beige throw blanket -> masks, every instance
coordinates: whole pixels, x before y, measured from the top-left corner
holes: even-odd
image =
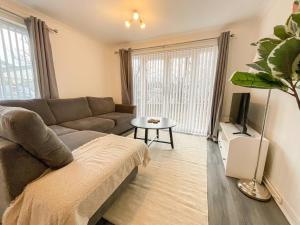
[[[140,141],[113,135],[107,135],[107,136],[96,139],[80,147],[73,152],[75,160],[64,168],[53,171],[49,171],[43,176],[26,186],[23,192],[11,205],[6,211],[3,217],[3,225],[83,225],[87,224],[89,219],[130,173],[134,167],[142,164],[146,165],[149,159],[146,145]]]

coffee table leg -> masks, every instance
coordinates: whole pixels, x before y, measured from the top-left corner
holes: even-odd
[[[138,138],[137,137],[137,129],[139,128],[135,127],[134,130],[134,139]]]
[[[145,142],[147,145],[148,141],[148,129],[145,129]]]
[[[156,130],[156,136],[158,140],[159,138],[159,129]]]
[[[172,128],[169,128],[170,141],[172,149],[174,149],[173,136],[172,132]]]

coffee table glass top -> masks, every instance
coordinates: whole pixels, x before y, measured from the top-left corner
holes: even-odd
[[[139,117],[132,120],[131,123],[134,127],[140,128],[151,129],[165,129],[170,128],[176,126],[176,123],[173,121],[167,118],[161,117]],[[152,123],[148,123],[148,119],[149,121],[151,119],[156,119],[160,120],[160,122],[156,124]]]

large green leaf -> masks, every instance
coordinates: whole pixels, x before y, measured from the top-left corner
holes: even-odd
[[[299,60],[298,65],[296,71],[296,72],[298,75],[299,78],[300,72],[300,62]]]
[[[247,66],[255,70],[259,71],[263,71],[262,67],[261,67],[256,63],[258,62],[253,62],[255,63],[247,64]]]
[[[279,39],[284,40],[291,37],[293,34],[288,31],[288,27],[284,25],[277,25],[279,26],[275,26],[274,29],[274,35],[279,38]]]
[[[286,23],[287,28],[288,32],[294,34],[294,35],[298,34],[299,36],[299,28],[300,30],[299,21],[300,23],[299,18],[300,14],[299,13],[295,13],[291,15],[288,19]]]
[[[288,81],[297,80],[300,78],[298,73],[299,69],[300,53],[300,38],[293,37],[288,39],[284,41],[275,48],[273,50],[268,58],[268,64],[272,71],[272,74],[278,78],[282,78]]]
[[[282,85],[285,86],[285,85],[281,80],[277,78],[272,76],[271,74],[267,73],[256,73],[255,75],[268,82],[273,82],[271,83],[275,82],[277,86],[279,84],[281,87]]]
[[[263,38],[256,43],[252,44],[259,47],[257,49],[259,56],[259,60],[251,64],[248,64],[249,67],[255,69],[255,70],[264,72],[269,73],[271,72],[271,70],[268,65],[267,60],[270,54],[275,47],[283,41],[281,40],[270,38]]]
[[[271,70],[268,65],[267,60],[268,59],[263,59],[259,60],[251,64],[247,64],[248,67],[249,65],[249,67],[258,71],[267,73],[271,73]]]
[[[300,29],[300,13],[295,13],[291,15],[291,18],[294,23],[297,24],[298,29]]]
[[[271,42],[275,44],[279,44],[283,41],[278,39],[272,38],[264,38],[260,39],[257,43],[259,43],[267,41]]]
[[[235,85],[251,88],[266,89],[277,89],[285,91],[289,90],[288,89],[288,85],[287,87],[284,83],[277,79],[274,79],[271,75],[264,73],[257,73],[257,74],[245,72],[236,72],[232,75],[231,80],[231,82]]]
[[[268,57],[275,47],[276,47],[281,43],[280,39],[279,41],[275,39],[263,39],[258,42],[258,51],[260,59],[268,60],[267,59]]]
[[[257,46],[261,43],[267,41],[271,42],[275,44],[279,44],[283,41],[279,39],[269,38],[263,38],[258,41],[250,44],[253,46]]]
[[[290,15],[287,20],[285,24],[287,27],[292,19],[292,15]]]
[[[264,60],[260,60],[255,63],[263,69],[261,71],[268,73],[271,73],[271,70],[268,65],[267,60],[268,59]]]

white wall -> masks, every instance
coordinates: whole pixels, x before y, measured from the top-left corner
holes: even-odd
[[[269,185],[279,196],[277,202],[292,224],[300,225],[300,144],[299,140],[300,128],[300,112],[293,97],[276,90],[272,92],[266,134],[267,138],[271,141],[270,145],[265,172],[265,176]],[[272,36],[273,27],[278,24],[284,24],[286,20],[291,12],[292,0],[274,0],[271,5],[262,18],[260,28],[260,37]],[[266,101],[267,91],[252,90],[252,99],[254,102],[250,117],[257,127],[260,127],[263,110],[264,105]]]
[[[256,50],[251,44],[257,40],[258,36],[258,29],[257,24],[258,22],[256,18],[254,18],[247,21],[242,22],[235,24],[229,26],[231,31],[237,36],[231,40],[229,51],[228,65],[227,72],[227,78],[228,82],[226,84],[224,96],[223,113],[223,120],[228,122],[230,112],[232,93],[237,92],[250,92],[245,88],[235,86],[230,83],[229,80],[232,74],[236,71],[247,71],[248,67],[245,65],[251,62],[255,56]]]
[[[113,92],[110,86],[110,57],[112,49],[104,43],[100,43],[99,41],[56,20],[27,7],[8,0],[0,0],[1,7],[11,10],[23,16],[27,16],[32,15],[44,20],[48,25],[49,27],[58,29],[59,33],[58,34],[50,33],[50,37],[52,46],[54,63],[59,92],[61,98],[84,96],[113,96]]]

